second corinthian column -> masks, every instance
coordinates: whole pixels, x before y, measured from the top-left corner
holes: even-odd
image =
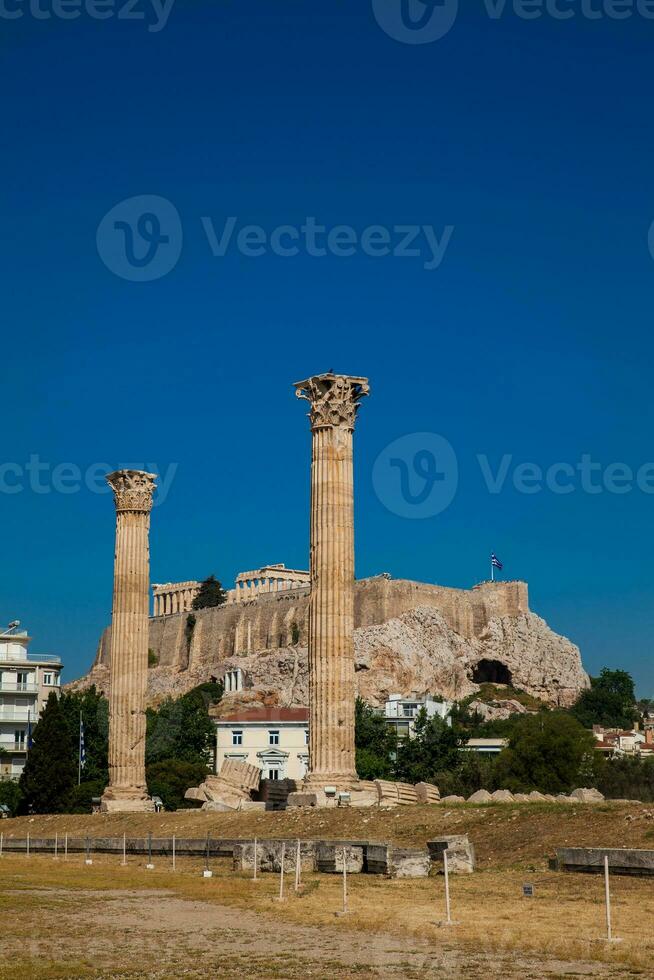
[[[353,530],[353,433],[359,402],[369,392],[368,379],[327,373],[295,384],[297,396],[309,401],[312,436],[310,558],[311,587],[309,613],[309,771],[305,785],[312,790],[322,790],[327,784],[345,790],[356,780],[354,727],[355,691],[353,636],[354,539]]]
[[[109,704],[109,784],[104,793],[101,806],[104,811],[149,811],[155,809],[148,795],[145,774],[145,700],[148,664],[149,592],[149,526],[155,475],[135,470],[122,470],[110,474],[107,479],[114,493],[116,512],[116,531],[110,665],[111,686]]]

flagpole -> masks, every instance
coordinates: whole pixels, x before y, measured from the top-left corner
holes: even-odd
[[[494,582],[494,564],[491,556],[491,581]]]
[[[79,728],[78,739],[78,785],[81,785],[81,751],[82,729],[82,712],[80,708]]]

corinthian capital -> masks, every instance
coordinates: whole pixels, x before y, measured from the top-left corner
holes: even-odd
[[[311,407],[309,415],[312,429],[331,427],[340,427],[353,430],[360,400],[369,393],[369,380],[361,377],[345,376],[325,373],[294,384],[297,397],[308,401]]]
[[[106,478],[114,493],[116,512],[132,511],[149,512],[152,507],[153,492],[156,487],[156,474],[135,470],[126,469],[113,472]]]

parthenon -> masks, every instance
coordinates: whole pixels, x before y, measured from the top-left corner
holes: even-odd
[[[235,587],[227,591],[226,603],[230,604],[249,601],[263,595],[285,591],[309,589],[310,577],[309,571],[289,569],[281,563],[267,565],[257,569],[238,573],[235,580]],[[175,583],[153,584],[153,617],[167,616],[192,610],[193,601],[201,586],[199,580]]]

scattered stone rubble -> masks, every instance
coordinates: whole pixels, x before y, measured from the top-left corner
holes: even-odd
[[[603,802],[604,797],[598,790],[590,788],[576,788],[570,795],[560,794],[555,796],[534,791],[527,794],[500,789],[491,793],[484,789],[478,790],[465,800],[463,796],[451,795],[441,798],[437,786],[422,782],[415,785],[384,780],[357,781],[349,794],[349,799],[336,798],[323,800],[321,805],[334,806],[370,807],[377,806],[382,809],[393,809],[401,806],[422,804],[433,805],[441,803],[448,805],[464,803],[481,804],[539,803],[550,802],[574,804]],[[188,800],[202,803],[202,809],[217,811],[249,810],[270,808],[265,800],[258,800],[261,772],[258,767],[234,760],[225,760],[219,775],[208,776],[200,786],[187,790],[185,796]],[[315,806],[315,794],[300,791],[288,794],[287,809],[295,809]]]

